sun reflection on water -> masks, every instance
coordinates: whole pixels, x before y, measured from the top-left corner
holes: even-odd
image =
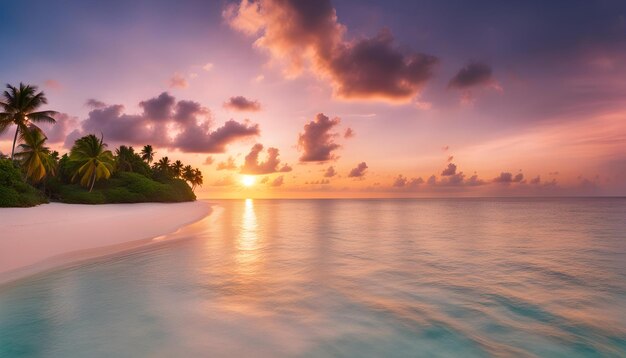
[[[258,227],[256,214],[254,208],[254,204],[252,199],[246,199],[242,217],[241,228],[237,243],[237,252],[236,259],[242,273],[250,273],[254,271],[254,264],[259,260],[258,245]]]

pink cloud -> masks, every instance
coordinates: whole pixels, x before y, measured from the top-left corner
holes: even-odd
[[[216,168],[218,171],[221,170],[236,170],[237,168],[237,166],[233,157],[229,156],[226,161],[220,162],[218,163]]]
[[[187,80],[180,74],[179,73],[175,73],[169,80],[169,87],[172,88],[187,88],[189,84]]]

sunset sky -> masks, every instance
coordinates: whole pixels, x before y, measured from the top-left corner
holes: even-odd
[[[124,143],[139,149],[145,144],[153,144],[159,157],[166,155],[202,169],[205,185],[198,190],[199,197],[396,197],[461,196],[626,195],[626,2],[620,0],[580,1],[392,1],[388,0],[132,1],[35,1],[5,1],[0,12],[0,42],[6,45],[0,58],[0,83],[39,85],[49,97],[47,108],[61,112],[54,127],[43,126],[53,147],[63,153],[80,134],[102,133],[111,150]],[[9,153],[13,130],[0,136],[0,152]]]

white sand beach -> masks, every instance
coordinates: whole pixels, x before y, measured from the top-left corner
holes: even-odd
[[[8,281],[74,261],[128,249],[150,243],[152,239],[173,232],[182,227],[206,217],[212,210],[207,202],[197,201],[184,203],[152,203],[130,204],[82,205],[52,203],[30,208],[0,208],[0,282]]]

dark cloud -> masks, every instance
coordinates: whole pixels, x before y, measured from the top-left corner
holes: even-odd
[[[454,156],[450,155],[449,157],[448,155],[447,161],[450,162],[454,159]]]
[[[522,173],[518,173],[514,177],[512,173],[508,172],[502,172],[499,176],[493,179],[493,182],[498,183],[508,184],[511,183],[519,183],[523,181],[524,176]]]
[[[331,178],[329,177],[333,177],[338,173],[335,170],[333,166],[329,166],[331,167],[328,167],[324,174],[324,177]]]
[[[237,122],[231,119],[222,126],[213,131],[210,130],[210,123],[206,122],[199,124],[193,124],[187,125],[181,133],[176,138],[174,146],[184,152],[222,153],[226,152],[226,146],[231,143],[238,140],[259,135],[260,131],[257,124],[252,125],[246,122],[244,123]]]
[[[204,165],[212,165],[214,162],[214,158],[211,156],[207,156],[204,162]]]
[[[457,172],[457,167],[454,163],[449,163],[447,167],[443,170],[439,179],[434,175],[433,175],[428,179],[427,184],[431,186],[446,187],[476,186],[487,184],[483,180],[479,179],[477,175],[475,174],[468,178],[466,176],[463,172]]]
[[[95,99],[88,99],[85,104],[87,106],[94,109],[102,108],[107,106],[106,103],[103,102]]]
[[[236,170],[237,168],[234,158],[229,156],[226,161],[220,162],[217,165],[216,169],[219,170]]]
[[[285,176],[281,175],[277,177],[271,182],[271,186],[274,187],[278,187],[283,185],[284,181],[284,177]]]
[[[177,99],[166,92],[162,92],[159,96],[146,100],[140,102],[139,105],[143,110],[144,119],[145,118],[156,122],[169,120],[172,116],[173,109]]]
[[[536,185],[541,183],[541,179],[540,176],[538,176],[530,180],[530,184]]]
[[[431,77],[434,67],[440,61],[433,56],[401,49],[394,44],[394,38],[389,30],[384,29],[376,36],[369,38],[362,38],[350,41],[346,39],[346,27],[338,22],[336,12],[329,0],[306,1],[296,0],[262,0],[254,2],[243,0],[238,4],[228,7],[224,13],[227,20],[233,28],[258,37],[255,45],[268,49],[274,58],[287,62],[290,76],[307,69],[322,77],[330,80],[336,97],[347,99],[376,99],[390,101],[407,101],[416,96]]]
[[[305,184],[314,185],[325,185],[330,184],[330,180],[326,179],[321,179],[323,180],[318,180],[309,182],[305,182]]]
[[[404,187],[406,184],[408,179],[405,177],[401,175],[397,175],[399,176],[394,180],[393,187]]]
[[[183,100],[177,102],[175,98],[166,92],[162,92],[159,96],[142,101],[139,104],[143,111],[140,115],[131,115],[124,113],[124,105],[106,105],[96,100],[89,100],[88,104],[94,108],[90,111],[87,119],[82,122],[79,130],[74,133],[75,137],[90,133],[102,133],[107,141],[111,142],[138,145],[150,144],[171,149],[177,149],[184,152],[209,153],[224,153],[227,145],[235,141],[259,135],[260,131],[257,124],[251,124],[247,121],[239,122],[232,120],[227,121],[224,125],[213,130],[211,114],[209,110],[196,102]],[[172,132],[179,134],[172,138]]]
[[[416,188],[420,185],[424,183],[424,181],[421,177],[417,178],[413,178],[409,179],[409,178],[402,175],[398,175],[394,181],[391,187],[400,188],[414,189]]]
[[[492,70],[490,66],[486,64],[477,62],[473,62],[460,69],[458,73],[451,79],[448,85],[449,88],[466,89],[476,86],[481,86],[493,84],[494,80],[492,74]]]
[[[268,174],[278,172],[289,172],[293,169],[287,164],[280,166],[279,150],[271,147],[267,149],[267,157],[265,161],[259,162],[259,156],[263,149],[263,144],[255,144],[251,149],[250,153],[246,155],[244,164],[241,169],[241,173],[246,174],[255,174],[253,175]]]
[[[460,186],[465,184],[465,176],[463,172],[459,172],[459,173],[450,174],[442,177],[440,181],[439,180],[438,185],[443,186]]]
[[[475,174],[474,174],[467,180],[466,180],[465,184],[469,186],[478,186],[486,184],[483,180],[479,179],[477,175]]]
[[[255,112],[261,110],[261,106],[259,102],[254,100],[250,100],[242,96],[233,96],[235,97],[230,97],[228,101],[224,103],[224,107],[231,110],[238,111],[250,111]]]
[[[418,185],[420,185],[424,183],[424,180],[420,177],[416,178],[413,178],[406,184],[410,187],[414,187]]]
[[[426,83],[432,77],[434,68],[438,61],[436,57],[419,53],[405,53],[397,49],[393,44],[394,38],[390,31],[384,29],[375,37],[342,44],[338,47],[335,57],[330,60],[328,66],[334,82],[336,95],[341,98],[362,98],[383,99],[393,101],[405,101],[415,97]]]
[[[344,133],[344,138],[349,139],[349,138],[353,138],[355,135],[355,134],[352,128],[347,128]]]
[[[111,105],[102,108],[94,109],[89,112],[87,119],[82,122],[80,130],[83,134],[96,133],[101,133],[107,141],[127,143],[133,145],[139,145],[145,143],[151,143],[158,146],[163,146],[167,144],[166,138],[164,137],[163,133],[157,134],[156,126],[149,126],[151,120],[148,120],[141,115],[129,115],[124,113],[124,106],[120,105]]]
[[[340,118],[335,118],[331,119],[320,112],[314,120],[304,126],[304,132],[299,134],[298,147],[303,153],[299,160],[302,162],[321,162],[337,159],[333,152],[341,146],[335,143],[333,138],[337,136],[337,133],[332,133],[331,130],[340,123]]]
[[[180,100],[182,101],[177,102],[174,108],[173,119],[178,123],[185,125],[194,124],[197,120],[198,116],[210,116],[210,111],[206,108],[202,106],[197,102],[185,100]]]
[[[356,167],[351,170],[348,176],[348,177],[353,178],[361,178],[365,175],[368,168],[367,164],[365,162],[361,162]]]
[[[449,163],[447,167],[442,171],[441,176],[454,176],[456,173],[457,166],[455,164],[451,163]]]

